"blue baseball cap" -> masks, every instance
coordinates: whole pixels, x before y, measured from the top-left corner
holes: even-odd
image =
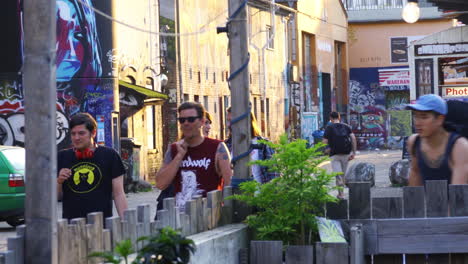
[[[446,115],[448,110],[447,109],[447,105],[446,101],[439,96],[434,94],[429,94],[421,96],[417,99],[415,103],[406,105],[406,109],[408,109],[420,111],[433,111],[443,115]]]

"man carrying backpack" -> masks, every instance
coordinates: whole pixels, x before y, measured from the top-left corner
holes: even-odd
[[[432,94],[420,96],[415,103],[406,106],[413,111],[413,121],[416,129],[416,133],[408,138],[407,147],[411,157],[411,169],[409,177],[409,186],[420,186],[425,185],[426,180],[447,180],[449,184],[468,184],[468,140],[455,132],[447,131],[444,127],[444,123],[449,115],[447,104],[440,96]],[[466,113],[460,111],[451,113],[451,115],[462,116]]]
[[[355,154],[357,145],[355,136],[352,132],[351,128],[346,124],[340,122],[340,114],[337,112],[331,112],[330,116],[331,124],[327,126],[323,138],[323,142],[329,145],[330,149],[331,164],[333,172],[342,172],[342,174],[336,176],[336,185],[339,186],[344,187],[344,173],[346,173],[347,165],[350,160],[354,159]],[[343,190],[339,190],[338,198],[344,199],[344,195]]]

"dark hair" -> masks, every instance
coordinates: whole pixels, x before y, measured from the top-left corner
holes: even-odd
[[[88,113],[77,113],[71,117],[69,127],[70,125],[70,130],[74,128],[75,126],[82,125],[84,124],[86,128],[87,129],[91,132],[93,132],[97,127],[97,123],[95,119]]]
[[[338,112],[334,111],[330,113],[330,118],[333,119],[340,119],[340,114]]]
[[[179,106],[177,111],[179,113],[184,110],[193,109],[195,109],[197,112],[197,116],[201,117],[205,117],[205,111],[204,107],[200,103],[194,102],[184,102]]]

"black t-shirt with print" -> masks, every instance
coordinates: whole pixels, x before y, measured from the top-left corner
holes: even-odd
[[[63,168],[68,168],[72,170],[71,176],[63,184],[63,195],[62,199],[63,205],[63,218],[68,219],[86,217],[88,213],[102,211],[105,217],[112,217],[112,180],[117,177],[125,174],[125,169],[121,159],[117,152],[111,148],[99,146],[95,151],[92,159],[82,159],[78,160],[73,149],[62,150],[58,154],[58,160],[57,173]]]

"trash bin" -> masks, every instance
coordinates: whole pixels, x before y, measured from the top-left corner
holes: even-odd
[[[136,185],[140,178],[140,151],[141,145],[135,144],[134,139],[132,138],[121,138],[121,157],[126,170],[126,174],[124,180],[124,188],[126,192],[135,191]]]

